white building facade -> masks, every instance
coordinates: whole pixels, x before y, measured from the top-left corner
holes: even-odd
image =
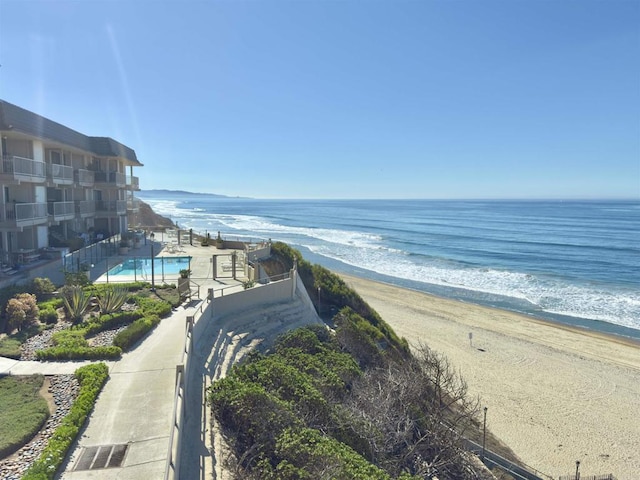
[[[127,215],[137,212],[138,207],[134,192],[140,189],[138,177],[133,176],[133,168],[143,166],[138,160],[134,150],[110,138],[87,136],[36,114],[4,101],[0,99],[0,152],[2,160],[0,167],[0,260],[5,264],[25,264],[38,258],[43,249],[51,247],[69,247],[73,250],[81,241],[87,242],[128,231]]]

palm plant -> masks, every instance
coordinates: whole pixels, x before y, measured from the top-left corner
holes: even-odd
[[[78,323],[81,321],[91,305],[92,297],[86,293],[82,287],[77,285],[73,285],[65,288],[63,299],[66,310],[69,317],[73,323]]]
[[[97,302],[102,314],[109,314],[118,311],[129,298],[129,292],[127,288],[120,286],[114,286],[104,290],[102,293],[97,296]]]

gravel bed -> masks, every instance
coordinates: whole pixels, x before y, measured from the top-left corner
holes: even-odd
[[[67,329],[72,325],[70,322],[62,321],[56,324],[55,326],[50,329],[46,330],[39,334],[29,338],[21,347],[21,355],[20,360],[24,361],[31,360],[37,360],[36,355],[36,351],[48,348],[53,346],[51,338],[52,338],[53,334],[59,331]]]
[[[39,456],[47,444],[49,439],[60,424],[69,411],[79,392],[79,384],[74,375],[59,375],[48,377],[51,383],[48,391],[52,394],[55,405],[55,411],[49,418],[44,427],[33,439],[14,454],[6,459],[0,461],[0,479],[7,480],[19,480],[24,473]]]
[[[111,330],[107,330],[100,332],[94,336],[87,339],[89,345],[93,347],[104,346],[109,346],[113,345],[113,340],[117,334],[125,329],[129,325],[123,325]]]

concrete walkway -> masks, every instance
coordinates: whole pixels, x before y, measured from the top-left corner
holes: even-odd
[[[193,315],[195,309],[179,307],[169,318],[163,319],[156,329],[134,350],[123,355],[122,359],[111,367],[109,379],[99,397],[86,428],[79,438],[68,460],[62,479],[161,479],[164,475],[168,450],[174,399],[176,365],[182,362],[184,335],[187,315]],[[88,447],[106,446],[115,444],[128,445],[128,450],[121,467],[95,470],[74,470],[81,454]]]

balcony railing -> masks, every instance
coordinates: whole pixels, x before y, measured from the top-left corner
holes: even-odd
[[[76,177],[77,182],[80,186],[84,186],[89,187],[94,185],[95,180],[95,176],[93,171],[82,169],[78,169],[76,172],[77,176]]]
[[[126,214],[126,200],[112,200],[110,201],[96,201],[96,214],[110,215],[122,215]]]
[[[57,221],[73,219],[75,216],[75,202],[71,201],[67,202],[54,202],[49,205],[49,214],[53,215],[53,219]]]
[[[126,175],[122,173],[118,172],[106,172],[98,171],[94,172],[95,176],[95,183],[103,183],[112,184],[118,187],[125,187],[126,183]]]
[[[47,203],[19,203],[15,204],[9,204],[5,206],[5,210],[4,221],[13,222],[18,226],[26,226],[44,223],[48,220],[48,208]]]
[[[95,215],[96,211],[96,201],[76,201],[76,213],[83,218],[89,217]]]
[[[26,158],[10,155],[4,155],[0,169],[0,174],[6,175],[18,180],[38,182],[43,182],[46,177],[46,166],[44,162]]]
[[[59,184],[73,184],[74,180],[73,168],[69,166],[62,165],[56,164],[48,164],[47,168],[49,176],[54,183]]]
[[[137,191],[140,190],[139,183],[139,177],[135,176],[126,176],[126,184],[129,189]]]
[[[128,198],[127,201],[127,210],[136,212],[139,211],[140,207],[140,200],[136,198]]]

